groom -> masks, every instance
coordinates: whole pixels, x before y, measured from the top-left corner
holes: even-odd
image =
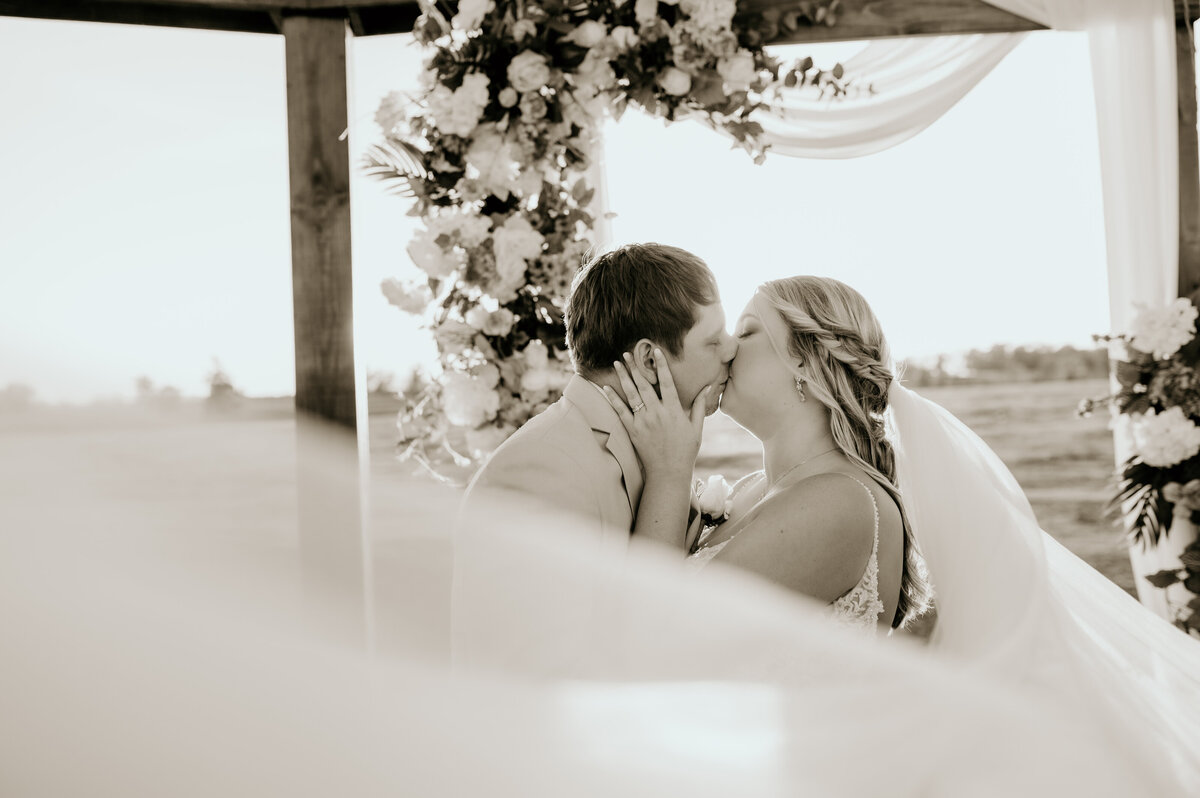
[[[643,483],[643,471],[628,434],[600,388],[605,385],[623,394],[612,365],[644,339],[662,348],[685,412],[705,386],[713,386],[705,411],[714,413],[737,346],[728,332],[714,277],[703,260],[683,249],[654,243],[627,245],[595,257],[576,274],[566,309],[567,343],[576,373],[564,390],[562,398],[528,422],[499,447],[468,488],[463,507],[468,511],[480,504],[483,496],[497,489],[513,491],[546,505],[573,513],[588,525],[605,547],[624,549],[634,525]],[[635,362],[651,382],[655,381],[653,365]]]

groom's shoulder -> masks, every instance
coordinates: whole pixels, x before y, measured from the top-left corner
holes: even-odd
[[[583,414],[573,403],[563,397],[529,420],[516,431],[496,450],[491,460],[496,461],[529,449],[543,450],[548,449],[562,449],[567,455],[578,451],[580,441],[592,438],[591,428]]]

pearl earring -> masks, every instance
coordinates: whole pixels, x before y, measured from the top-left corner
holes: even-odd
[[[806,396],[804,390],[804,383],[803,378],[797,376],[795,379],[795,383],[801,402],[806,401]]]

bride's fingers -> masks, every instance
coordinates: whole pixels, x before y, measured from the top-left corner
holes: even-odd
[[[679,403],[678,393],[669,367],[661,348],[654,348],[655,366],[660,388],[662,401],[667,407],[672,407]]]
[[[639,370],[634,367],[634,361],[632,353],[625,353],[623,356],[627,367],[633,379],[642,398],[642,401],[650,405],[652,401],[657,401],[658,397],[651,383],[643,376]]]
[[[644,404],[645,401],[641,393],[630,375],[629,371],[624,364],[618,361],[614,361],[614,369],[626,398],[627,403],[631,408],[636,406],[640,403]]]

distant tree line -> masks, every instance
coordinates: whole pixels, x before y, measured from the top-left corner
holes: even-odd
[[[1105,348],[1080,349],[1070,346],[1055,348],[1043,346],[1032,347],[997,345],[985,350],[974,349],[960,357],[940,356],[933,362],[905,362],[903,370],[903,380],[906,384],[917,387],[965,384],[1062,381],[1067,380],[1102,379],[1108,376],[1109,362],[1108,352]]]

